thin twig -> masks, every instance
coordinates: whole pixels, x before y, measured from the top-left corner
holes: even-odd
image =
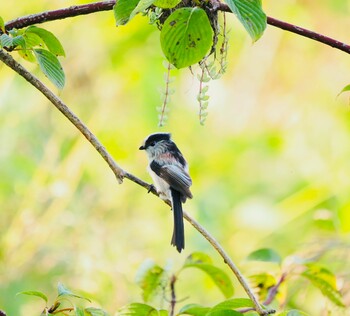
[[[257,299],[245,278],[238,268],[225,251],[222,247],[216,240],[207,230],[191,217],[188,213],[184,211],[183,213],[184,217],[196,230],[200,232],[201,235],[205,237],[208,241],[220,255],[235,275],[238,280],[244,289],[248,296],[252,301],[254,305],[254,308],[259,315],[267,315],[271,314],[275,312],[274,310],[264,310],[260,305]]]
[[[0,60],[25,79],[47,97],[51,102],[64,116],[68,118],[71,122],[87,139],[100,154],[107,163],[116,176],[118,181],[121,182],[124,177],[143,187],[154,194],[158,195],[153,186],[139,179],[135,176],[125,171],[119,166],[117,164],[108,152],[82,121],[52,92],[34,76],[30,73],[21,65],[13,59],[11,55],[0,49]],[[218,242],[211,236],[207,230],[185,212],[184,213],[184,218],[198,231],[203,235],[218,252],[236,276],[254,305],[255,310],[261,315],[268,315],[272,311],[264,310],[260,305],[242,274]]]
[[[112,10],[116,0],[109,0],[107,1],[96,2],[82,5],[71,6],[71,7],[48,11],[36,14],[29,15],[17,18],[6,23],[5,26],[6,30],[8,31],[14,28],[23,28],[32,25],[76,16],[89,14],[102,11],[107,11]],[[322,43],[350,54],[350,45],[332,38],[304,28],[271,17],[267,17],[267,23],[272,26],[297,34]],[[220,11],[232,13],[229,7],[223,3],[216,3],[215,8]]]
[[[172,275],[170,282],[171,297],[170,306],[170,315],[168,316],[174,316],[175,314],[175,306],[177,301],[176,301],[175,284],[175,283],[177,279],[175,275]]]

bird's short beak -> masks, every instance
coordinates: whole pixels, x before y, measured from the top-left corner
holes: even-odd
[[[145,150],[145,147],[143,145],[139,147],[139,150]]]

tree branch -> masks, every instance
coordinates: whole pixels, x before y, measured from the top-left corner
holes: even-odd
[[[112,10],[116,0],[109,0],[107,1],[96,2],[88,4],[73,6],[66,8],[39,13],[21,17],[7,22],[5,26],[6,30],[8,31],[14,28],[23,28],[31,25],[36,24],[83,15],[89,14],[102,11],[107,11]],[[302,36],[322,43],[350,54],[350,45],[348,45],[332,38],[301,27],[271,17],[267,17],[267,23],[272,26],[297,34]],[[215,9],[220,11],[233,13],[227,5],[216,1],[215,4]]]
[[[92,132],[87,127],[65,104],[38,79],[12,58],[12,56],[0,49],[0,60],[4,62],[9,67],[24,78],[37,89],[71,122],[85,137],[98,152],[107,163],[115,175],[119,183],[121,183],[124,177],[145,188],[149,191],[156,195],[158,195],[153,186],[145,182],[122,169],[114,160]],[[252,301],[255,309],[259,315],[267,315],[273,313],[273,310],[264,310],[260,305],[252,290],[244,278],[242,274],[218,242],[211,236],[207,230],[185,212],[184,213],[184,218],[201,234],[205,237],[224,260],[224,261],[234,273],[249,297]]]

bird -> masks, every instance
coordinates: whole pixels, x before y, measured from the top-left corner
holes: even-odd
[[[156,190],[160,198],[166,201],[170,201],[173,212],[174,224],[173,233],[171,243],[176,248],[179,253],[184,249],[185,245],[183,213],[182,203],[186,202],[187,198],[191,199],[193,196],[190,190],[192,184],[192,180],[189,174],[189,169],[188,164],[176,144],[172,141],[170,133],[159,132],[151,134],[145,138],[138,150],[145,150],[148,157],[149,163],[147,170],[152,178]]]

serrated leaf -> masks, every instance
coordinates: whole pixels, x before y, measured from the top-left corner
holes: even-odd
[[[0,37],[0,41],[1,47],[11,47],[13,44],[13,38],[6,34],[2,34]]]
[[[65,52],[62,45],[58,39],[52,32],[48,31],[45,29],[34,26],[31,26],[26,29],[25,33],[33,33],[39,36],[44,42],[49,51],[53,54],[57,56],[65,56]]]
[[[347,85],[339,92],[337,96],[338,96],[343,93],[349,91],[350,91],[350,84]]]
[[[196,304],[187,304],[181,308],[178,314],[179,315],[185,314],[186,315],[197,316],[201,316],[205,315],[209,312],[210,308],[208,307],[204,307],[200,305]]]
[[[129,19],[131,19],[137,14],[145,10],[151,6],[153,4],[154,0],[140,0],[136,7],[134,9],[131,13]]]
[[[181,68],[188,67],[202,60],[208,52],[213,43],[213,31],[208,17],[205,11],[197,7],[191,8],[186,7],[174,11],[166,20],[161,31],[160,40],[163,52],[169,62],[177,68]]]
[[[235,14],[246,30],[249,34],[253,41],[254,42],[258,40],[262,35],[266,28],[267,22],[266,14],[262,10],[261,0],[225,0],[226,3],[234,14]]]
[[[140,0],[118,0],[114,6],[113,7],[114,15],[116,22],[116,26],[123,25],[124,25],[130,20],[130,16],[131,14],[138,4]]]
[[[58,293],[58,297],[63,296],[68,296],[77,298],[86,300],[90,302],[92,302],[89,299],[73,293],[61,283],[59,281],[57,288]]]
[[[286,311],[282,313],[278,314],[278,316],[309,316],[309,315],[301,311],[293,309],[293,310]]]
[[[157,310],[153,307],[149,305],[140,303],[131,303],[121,308],[116,314],[118,316],[159,316],[159,314]]]
[[[17,295],[26,295],[39,297],[43,299],[47,304],[48,300],[47,296],[43,293],[39,291],[23,291],[16,294]]]
[[[211,258],[205,254],[197,252],[198,253],[194,253],[187,258],[184,265],[182,269],[189,268],[195,268],[199,269],[207,274],[213,281],[224,295],[225,297],[229,297],[233,295],[233,291],[234,291],[232,283],[230,279],[226,273],[221,269],[216,267],[211,264]]]
[[[333,273],[326,269],[315,264],[308,264],[307,267],[308,269],[301,274],[301,275],[305,277],[316,287],[321,290],[322,294],[335,304],[338,306],[343,307],[345,306],[342,300],[342,296],[336,287],[336,279]]]
[[[142,289],[142,297],[145,302],[149,301],[156,293],[160,286],[164,283],[166,275],[164,269],[157,265],[153,261],[149,260],[143,263],[140,268],[138,272],[136,277],[136,281]]]
[[[173,8],[182,1],[180,0],[155,0],[153,4],[158,7],[161,8],[165,9],[169,8]]]
[[[280,264],[282,260],[280,256],[277,252],[272,249],[268,248],[261,248],[263,249],[259,249],[253,252],[248,255],[247,260],[254,261],[274,262]]]
[[[5,31],[5,24],[3,19],[0,15],[0,30],[5,33],[6,29]]]
[[[231,310],[239,308],[247,308],[254,307],[254,305],[250,299],[244,298],[235,298],[237,299],[232,299],[224,301],[218,304],[211,308],[212,313],[214,311],[227,310],[231,309]]]
[[[42,49],[34,49],[34,53],[37,60],[39,64],[40,68],[43,72],[53,84],[55,84],[57,88],[61,89],[64,87],[65,81],[65,75],[62,67],[56,56],[50,52],[46,50]]]
[[[85,313],[86,313],[91,316],[108,316],[108,314],[103,310],[99,308],[89,307],[84,309]]]

